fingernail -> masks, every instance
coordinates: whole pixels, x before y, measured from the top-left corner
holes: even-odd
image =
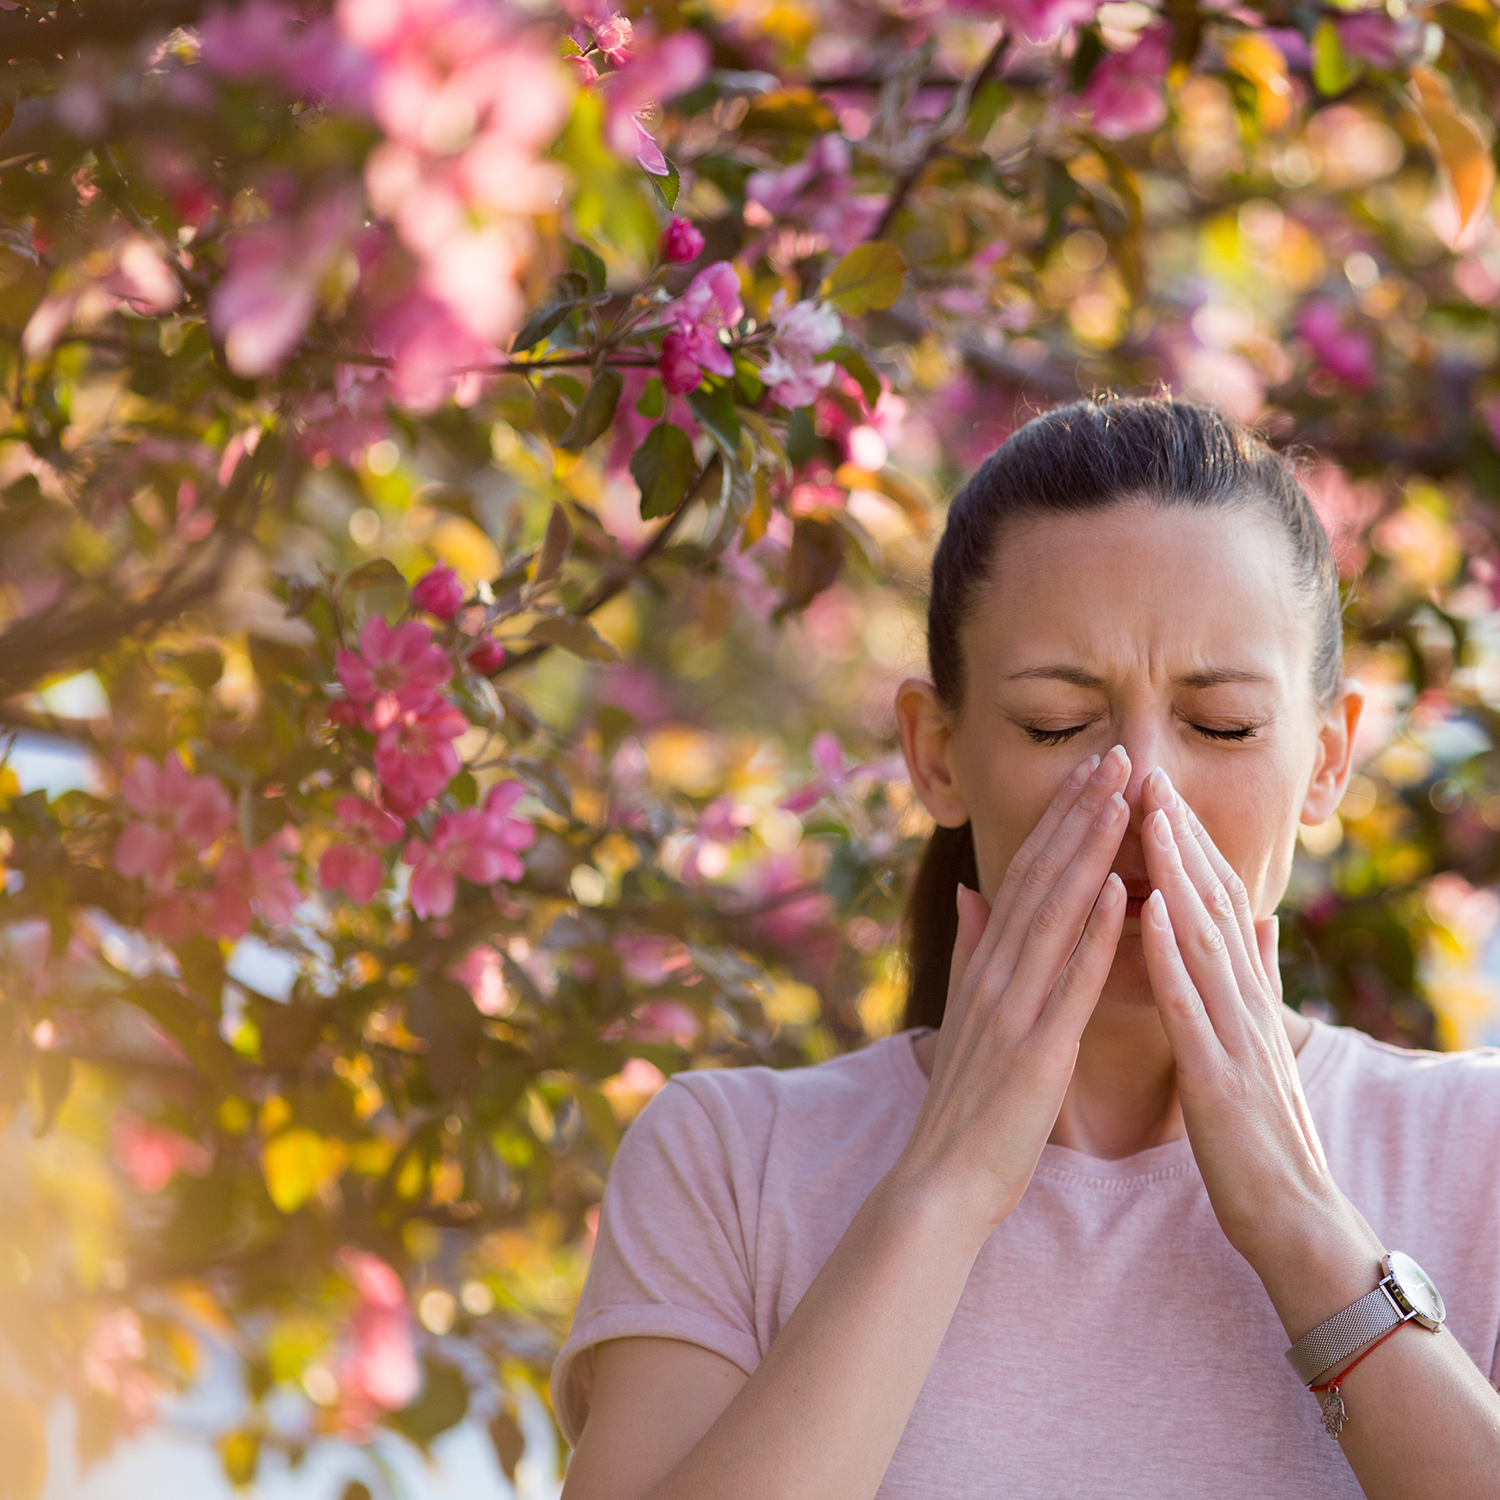
[[[1095,784],[1106,785],[1115,778],[1124,762],[1125,754],[1122,746],[1115,745],[1104,757],[1093,776]]]
[[[1176,805],[1177,797],[1173,786],[1167,773],[1160,767],[1156,767],[1151,774],[1151,778],[1153,785],[1153,791],[1160,803],[1165,807],[1172,807]]]
[[[1155,924],[1165,928],[1169,923],[1164,899],[1159,889],[1153,889],[1144,905],[1144,910]]]
[[[1116,793],[1110,797],[1097,817],[1094,825],[1097,830],[1105,831],[1112,827],[1125,809],[1126,804],[1120,794]]]
[[[1111,909],[1125,897],[1125,890],[1123,882],[1117,873],[1111,872],[1107,878],[1101,893],[1100,904],[1106,909]]]
[[[958,882],[956,889],[956,904],[958,912],[961,918],[963,907],[963,896],[967,889],[963,882]]]
[[[1068,786],[1073,788],[1082,787],[1087,781],[1099,764],[1099,755],[1092,755],[1075,769],[1068,779]]]
[[[1150,819],[1153,836],[1164,849],[1171,849],[1173,845],[1173,838],[1170,823],[1164,811],[1158,810]]]

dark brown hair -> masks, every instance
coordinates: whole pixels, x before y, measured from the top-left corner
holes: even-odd
[[[931,676],[941,705],[954,714],[962,707],[965,667],[960,639],[977,589],[988,580],[1004,526],[1016,518],[1102,511],[1137,499],[1162,507],[1261,512],[1288,540],[1294,583],[1314,625],[1312,687],[1320,708],[1333,705],[1342,673],[1342,614],[1337,575],[1327,536],[1290,463],[1242,425],[1209,408],[1167,398],[1102,397],[1061,406],[1029,421],[987,458],[953,500],[932,567],[928,614],[928,652]],[[956,887],[979,885],[971,828],[936,828],[920,863],[906,909],[909,984],[904,1026],[941,1025],[957,928]]]

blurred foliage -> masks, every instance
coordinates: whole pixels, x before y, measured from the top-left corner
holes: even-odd
[[[0,773],[0,1346],[0,1435],[11,1493],[39,1493],[45,1411],[69,1396],[91,1459],[192,1380],[210,1343],[238,1359],[247,1402],[216,1447],[229,1478],[248,1485],[265,1456],[388,1428],[423,1446],[468,1415],[487,1425],[507,1473],[520,1455],[515,1390],[544,1384],[585,1269],[604,1176],[621,1130],[675,1069],[818,1060],[900,1025],[903,885],[926,828],[893,755],[891,688],[920,659],[923,574],[946,492],[1028,413],[1085,391],[1169,389],[1218,404],[1299,452],[1348,579],[1351,664],[1372,690],[1358,772],[1337,818],[1306,831],[1282,931],[1292,1001],[1403,1044],[1461,1046],[1497,1037],[1496,993],[1485,968],[1500,870],[1500,355],[1492,120],[1500,94],[1500,13],[1486,0],[1429,7],[970,0],[968,4],[716,3],[554,13],[471,0],[244,6],[27,1],[0,14],[8,55],[0,125],[0,716],[15,762]],[[75,768],[51,793],[17,774],[47,748]]]

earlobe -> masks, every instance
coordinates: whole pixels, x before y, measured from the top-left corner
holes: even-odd
[[[902,682],[896,697],[896,714],[902,749],[914,789],[919,799],[938,824],[947,827],[960,827],[970,819],[961,793],[952,775],[949,753],[951,726],[931,683],[915,678]]]
[[[1300,817],[1301,823],[1315,825],[1326,821],[1338,809],[1354,767],[1355,741],[1367,693],[1362,684],[1351,678],[1341,684],[1338,696],[1319,733],[1318,758],[1308,787]]]

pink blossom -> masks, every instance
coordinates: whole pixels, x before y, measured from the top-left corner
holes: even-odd
[[[682,395],[701,384],[703,369],[728,378],[735,373],[732,358],[720,339],[721,331],[732,331],[744,314],[738,277],[731,264],[721,260],[696,273],[681,297],[666,310],[673,327],[664,335],[662,347],[663,386],[670,395]]]
[[[826,239],[834,253],[842,253],[868,237],[883,214],[886,200],[883,195],[853,195],[850,148],[840,135],[830,134],[818,138],[801,160],[782,170],[752,172],[746,183],[748,220],[761,223],[778,218],[795,219]]]
[[[154,901],[141,925],[143,932],[172,947],[206,931],[211,912],[211,895],[203,890],[171,891]]]
[[[506,659],[506,648],[497,640],[492,637],[483,637],[468,651],[467,664],[470,670],[485,676],[491,675],[501,667]]]
[[[814,779],[798,790],[782,798],[779,804],[782,808],[800,815],[815,806],[822,798],[847,784],[857,766],[846,764],[846,754],[837,736],[829,731],[820,731],[813,739],[809,747],[809,758],[817,774]]]
[[[347,1396],[391,1412],[409,1404],[421,1387],[421,1372],[415,1354],[414,1328],[401,1278],[386,1262],[370,1253],[346,1247],[339,1254],[360,1299],[349,1325],[349,1347],[337,1370]]]
[[[594,28],[594,40],[599,49],[617,65],[623,64],[628,57],[634,27],[629,19],[619,14],[611,14],[608,19]]]
[[[226,240],[226,272],[210,298],[210,327],[224,340],[226,360],[235,373],[249,379],[275,370],[301,338],[316,309],[321,285],[358,225],[352,198],[346,191],[324,195],[298,219],[276,218],[238,231]]]
[[[139,1315],[132,1307],[113,1307],[101,1312],[80,1352],[78,1369],[86,1386],[116,1402],[128,1424],[137,1425],[147,1422],[153,1416],[157,1394],[156,1382],[145,1366],[147,1346]]]
[[[836,366],[830,361],[817,362],[816,356],[827,351],[837,342],[843,331],[839,314],[830,304],[803,300],[773,315],[775,330],[771,342],[771,355],[760,374],[773,400],[788,409],[809,405],[834,377]]]
[[[492,788],[482,807],[440,816],[431,843],[411,839],[403,857],[413,868],[410,890],[413,910],[419,917],[446,916],[452,911],[456,893],[455,875],[477,884],[490,885],[501,879],[512,881],[521,878],[525,869],[518,852],[531,846],[536,836],[533,824],[509,816],[509,810],[526,791],[521,783],[508,781]]]
[[[152,243],[142,235],[134,234],[123,239],[113,252],[114,268],[99,282],[105,291],[118,297],[138,313],[148,316],[170,311],[182,300],[183,290],[175,272]]]
[[[688,1007],[678,1002],[666,1001],[650,1001],[635,1009],[625,1035],[631,1040],[650,1044],[670,1041],[682,1047],[689,1047],[702,1031],[702,1024],[696,1014]]]
[[[455,317],[448,305],[427,291],[411,292],[383,312],[372,329],[371,350],[393,360],[389,376],[392,399],[415,414],[430,412],[450,397],[471,403],[480,390],[470,371],[501,357],[494,343],[480,338]]]
[[[467,989],[477,1009],[483,1014],[493,1017],[502,1016],[512,1007],[513,999],[505,983],[503,963],[497,950],[488,944],[480,944],[469,951],[459,963],[448,970],[448,974]]]
[[[1085,24],[1093,18],[1099,7],[1099,0],[957,0],[952,9],[1002,20],[1008,31],[1033,44],[1048,43],[1072,27]]]
[[[1423,22],[1417,15],[1408,13],[1397,20],[1382,9],[1337,18],[1335,25],[1341,46],[1346,53],[1378,69],[1391,70],[1409,64],[1422,50]]]
[[[568,55],[566,60],[576,71],[580,85],[586,87],[596,82],[600,76],[594,63],[587,57],[580,55]]]
[[[422,621],[407,621],[394,628],[378,614],[368,618],[360,632],[360,653],[339,647],[335,656],[338,678],[351,699],[367,706],[373,727],[381,728],[396,710],[413,710],[429,706],[452,675],[452,661],[434,641],[431,628]]]
[[[1107,139],[1120,140],[1156,129],[1166,119],[1167,107],[1163,85],[1170,58],[1170,28],[1158,23],[1143,32],[1132,51],[1107,55],[1094,70],[1080,98],[1090,111],[1092,132]]]
[[[636,117],[632,122],[636,133],[635,161],[646,171],[652,175],[664,177],[670,175],[671,168],[663,152],[640,118]]]
[[[434,697],[425,708],[400,711],[378,734],[374,755],[375,769],[384,789],[384,801],[395,812],[406,815],[442,792],[461,767],[458,752],[451,742],[465,732],[469,725],[463,714],[444,700]]]
[[[123,875],[144,877],[153,888],[163,890],[170,885],[175,861],[184,850],[197,854],[211,845],[228,827],[233,817],[233,805],[223,786],[212,776],[193,776],[175,751],[161,765],[140,756],[121,782],[122,797],[142,821],[126,824],[114,850],[114,865]]]
[[[311,393],[300,409],[302,429],[297,438],[298,446],[317,465],[335,457],[352,468],[372,444],[384,437],[387,430],[385,407],[391,393],[390,377],[377,366],[340,364],[335,367],[333,392],[322,390]]]
[[[446,563],[439,563],[420,577],[412,587],[410,595],[412,605],[444,620],[451,620],[462,605],[465,595],[464,586],[455,571]]]
[[[269,928],[285,927],[290,921],[302,899],[302,891],[283,860],[301,844],[295,829],[289,825],[251,850],[236,842],[227,845],[214,868],[215,884],[203,929],[211,936],[236,941],[249,931],[253,915],[259,915]]]
[[[210,1153],[200,1144],[174,1131],[149,1124],[126,1112],[116,1115],[112,1128],[112,1146],[116,1164],[138,1190],[151,1194],[161,1192],[180,1170],[201,1176],[208,1171],[211,1163]]]
[[[334,810],[340,830],[347,841],[332,846],[323,855],[319,864],[319,881],[325,889],[343,888],[351,901],[362,906],[371,900],[384,879],[384,864],[378,849],[399,842],[404,831],[402,822],[390,813],[359,797],[346,796],[335,799]]]
[[[697,85],[707,73],[711,56],[707,39],[695,30],[680,30],[639,52],[605,80],[606,96],[605,135],[611,147],[621,157],[634,157],[640,149],[636,118],[659,103],[681,95]]]
[[[1347,328],[1339,307],[1330,299],[1317,299],[1305,305],[1297,321],[1297,332],[1310,347],[1316,359],[1336,378],[1357,389],[1367,389],[1374,384],[1376,373],[1374,342],[1367,336]]]
[[[674,216],[660,238],[659,245],[660,252],[665,262],[677,264],[690,262],[703,252],[705,242],[703,236],[688,219]]]

